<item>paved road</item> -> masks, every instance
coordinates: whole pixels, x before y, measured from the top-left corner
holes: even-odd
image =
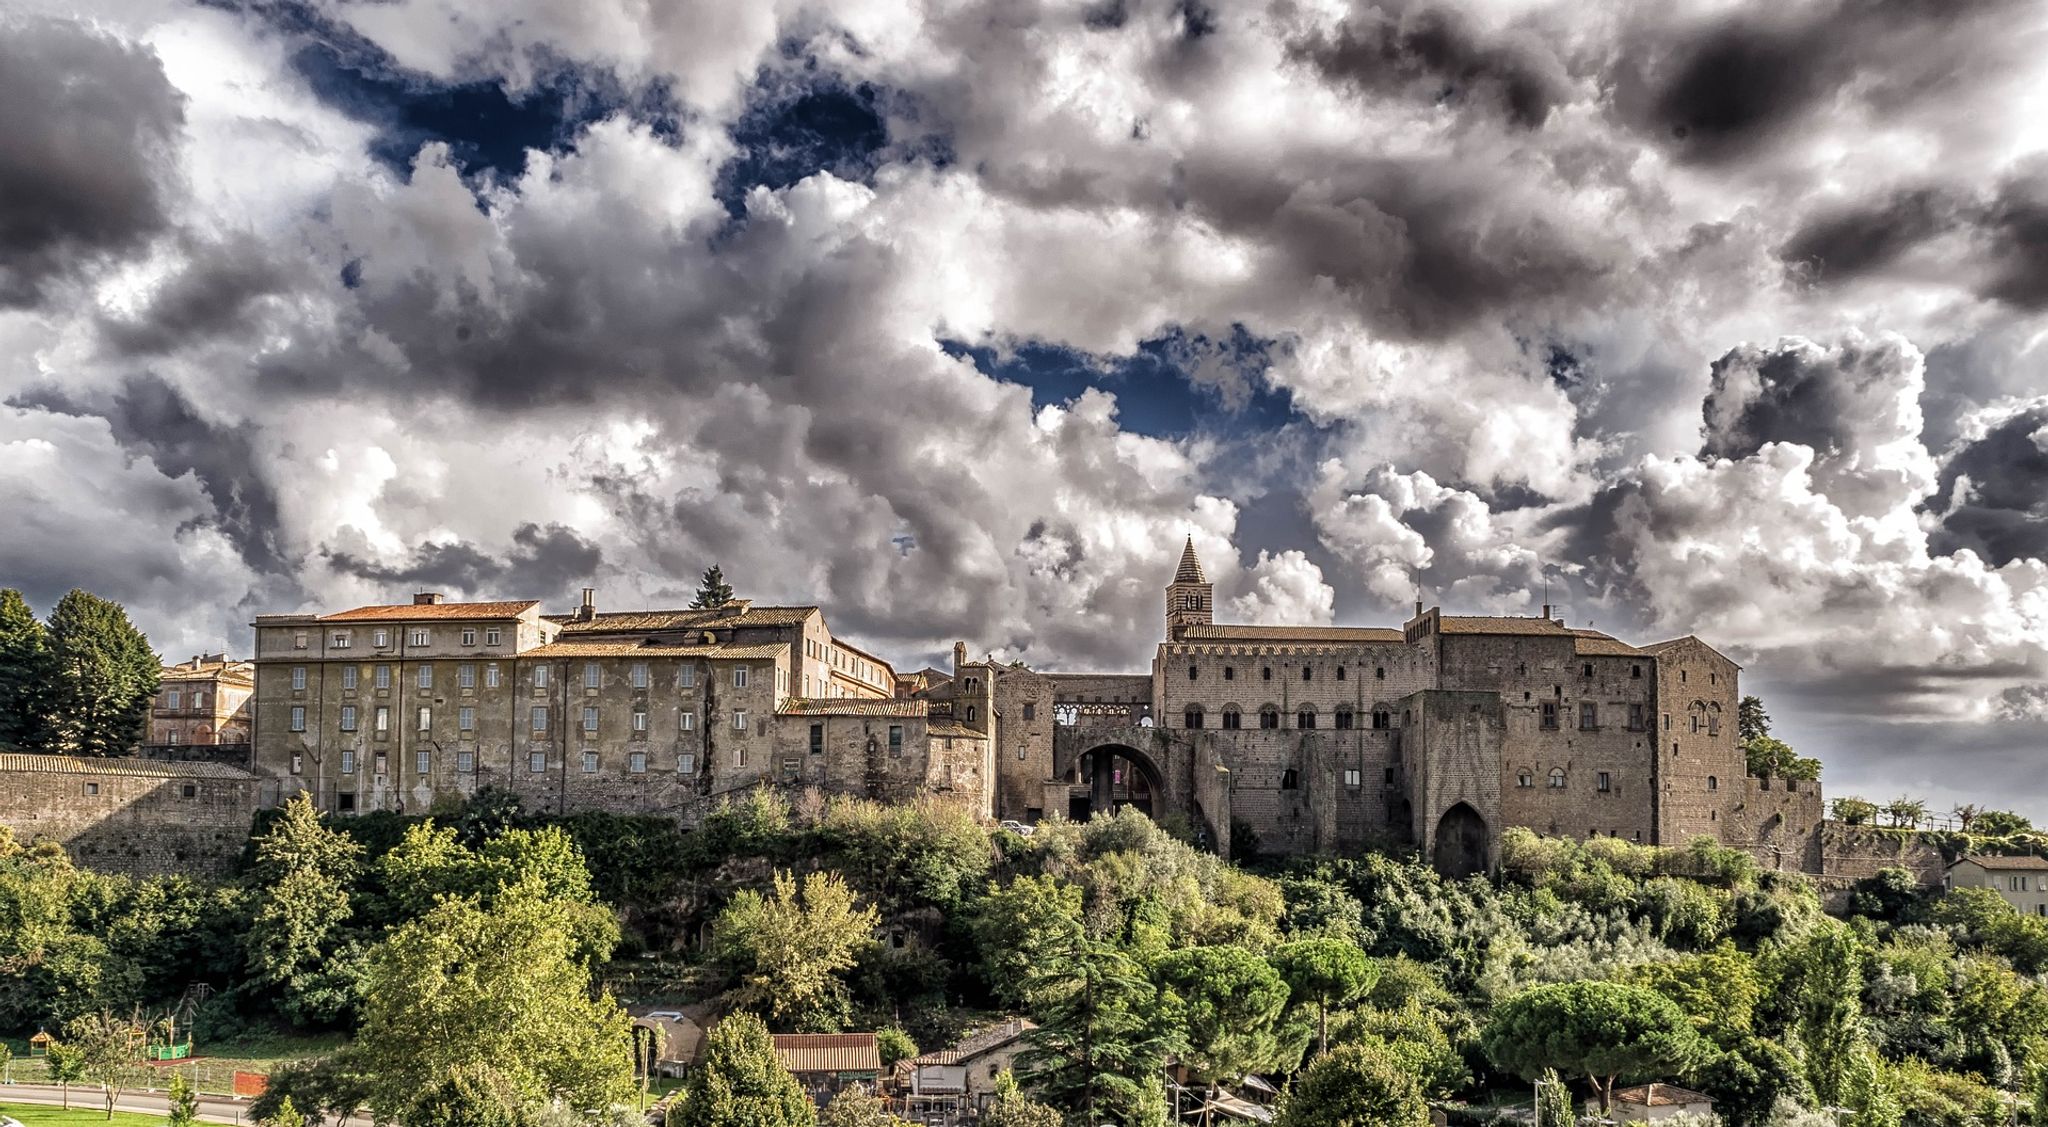
[[[216,1096],[201,1096],[198,1101],[199,1117],[203,1121],[226,1124],[248,1124],[254,1122],[247,1115],[248,1101]],[[58,1106],[64,1102],[64,1091],[56,1086],[27,1084],[0,1085],[0,1104],[14,1103]],[[127,1090],[117,1098],[115,1111],[149,1115],[168,1116],[168,1101],[165,1093]],[[73,1109],[105,1110],[104,1094],[93,1086],[75,1085],[70,1088],[69,1102]],[[352,1118],[343,1122],[343,1127],[372,1127],[368,1118]]]

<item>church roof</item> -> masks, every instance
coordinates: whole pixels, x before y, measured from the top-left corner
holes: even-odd
[[[1204,584],[1208,581],[1196,555],[1191,535],[1187,539],[1174,579],[1174,584]]]
[[[1221,625],[1193,625],[1182,628],[1181,640],[1187,642],[1220,641],[1238,642],[1335,643],[1398,643],[1404,640],[1403,631],[1391,628],[1336,626],[1292,626],[1245,624],[1225,624]]]

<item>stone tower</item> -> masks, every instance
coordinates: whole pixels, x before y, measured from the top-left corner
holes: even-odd
[[[1166,619],[1168,640],[1180,640],[1184,627],[1211,624],[1213,620],[1212,584],[1208,581],[1197,556],[1190,536],[1187,541],[1173,579],[1166,589]]]

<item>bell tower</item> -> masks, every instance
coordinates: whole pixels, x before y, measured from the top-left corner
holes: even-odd
[[[1169,640],[1179,640],[1184,627],[1211,624],[1213,620],[1213,590],[1196,555],[1190,535],[1172,581],[1166,589],[1166,626]]]

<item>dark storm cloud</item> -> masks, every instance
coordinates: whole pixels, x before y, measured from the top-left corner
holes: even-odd
[[[1839,283],[1884,269],[1919,244],[1954,227],[1962,219],[1957,203],[1944,189],[1918,188],[1900,191],[1872,202],[1832,210],[1810,217],[1779,250],[1779,257],[1806,279],[1819,284]]]
[[[1827,210],[1808,218],[1779,250],[1779,257],[1801,278],[1825,286],[1880,273],[1907,273],[1898,264],[1910,251],[1944,235],[1958,234],[1964,241],[1958,252],[1930,262],[1926,270],[1953,278],[1982,297],[2030,312],[2048,308],[2048,175],[2038,173],[2010,178],[1984,197],[1972,199],[1960,188],[1928,187],[1900,191],[1877,199]]]
[[[2005,14],[2019,9],[2022,0],[1845,0],[1788,11],[1781,5],[1752,4],[1700,27],[1641,27],[1622,45],[1610,74],[1617,108],[1626,120],[1691,163],[1722,165],[1740,161],[1790,136],[1824,109],[1858,108],[1878,113],[1937,106],[1952,97],[1952,87],[1983,80],[1999,68],[1998,37],[2009,29]]]
[[[604,562],[601,548],[563,525],[524,523],[514,530],[512,550],[502,557],[494,556],[467,542],[432,544],[417,548],[408,562],[391,566],[340,550],[324,552],[328,567],[333,571],[380,583],[459,591],[480,596],[511,591],[550,599],[567,592],[572,584],[592,577]]]
[[[1931,509],[1942,514],[1942,524],[1931,540],[1935,550],[1947,553],[1968,548],[1996,567],[2016,559],[2048,557],[2048,402],[2037,402],[1991,428],[1982,436],[1961,446],[1944,464]]]
[[[1823,457],[1848,450],[1867,434],[1873,415],[1890,407],[1891,392],[1898,386],[1902,365],[1911,363],[1893,338],[1870,340],[1854,336],[1825,349],[1793,341],[1770,347],[1747,345],[1733,349],[1712,364],[1711,388],[1705,400],[1702,457],[1743,459],[1774,442],[1804,445]]]
[[[159,61],[151,51],[94,33],[79,24],[41,20],[0,21],[0,308],[36,305],[51,282],[72,275],[96,260],[137,250],[168,224],[161,180],[167,173],[167,155],[181,126],[183,98],[169,83]]]
[[[1989,273],[1980,293],[2027,311],[2048,310],[2048,173],[2037,173],[2031,177],[2014,179],[2002,187],[1987,209],[1980,224],[1980,236],[1988,257]]]
[[[1412,93],[1433,101],[1497,106],[1511,124],[1526,129],[1541,128],[1553,109],[1570,97],[1569,75],[1553,51],[1536,36],[1525,33],[1489,34],[1479,31],[1459,10],[1431,4],[1360,2],[1332,33],[1316,32],[1290,45],[1291,55],[1312,64],[1325,77],[1371,95]]]
[[[108,342],[125,355],[163,355],[184,346],[247,329],[253,308],[261,299],[285,289],[292,281],[294,272],[273,258],[271,248],[249,235],[196,249],[179,273],[160,287],[134,317],[104,318],[100,327]]]
[[[48,411],[65,416],[104,418],[115,440],[130,454],[150,458],[168,479],[193,474],[214,508],[214,521],[251,569],[261,574],[282,574],[290,568],[277,546],[279,514],[275,492],[261,468],[269,456],[257,449],[257,427],[247,422],[225,427],[204,417],[182,390],[151,373],[128,376],[113,395],[103,398],[75,398],[57,387],[33,391],[11,398],[7,405]]]

